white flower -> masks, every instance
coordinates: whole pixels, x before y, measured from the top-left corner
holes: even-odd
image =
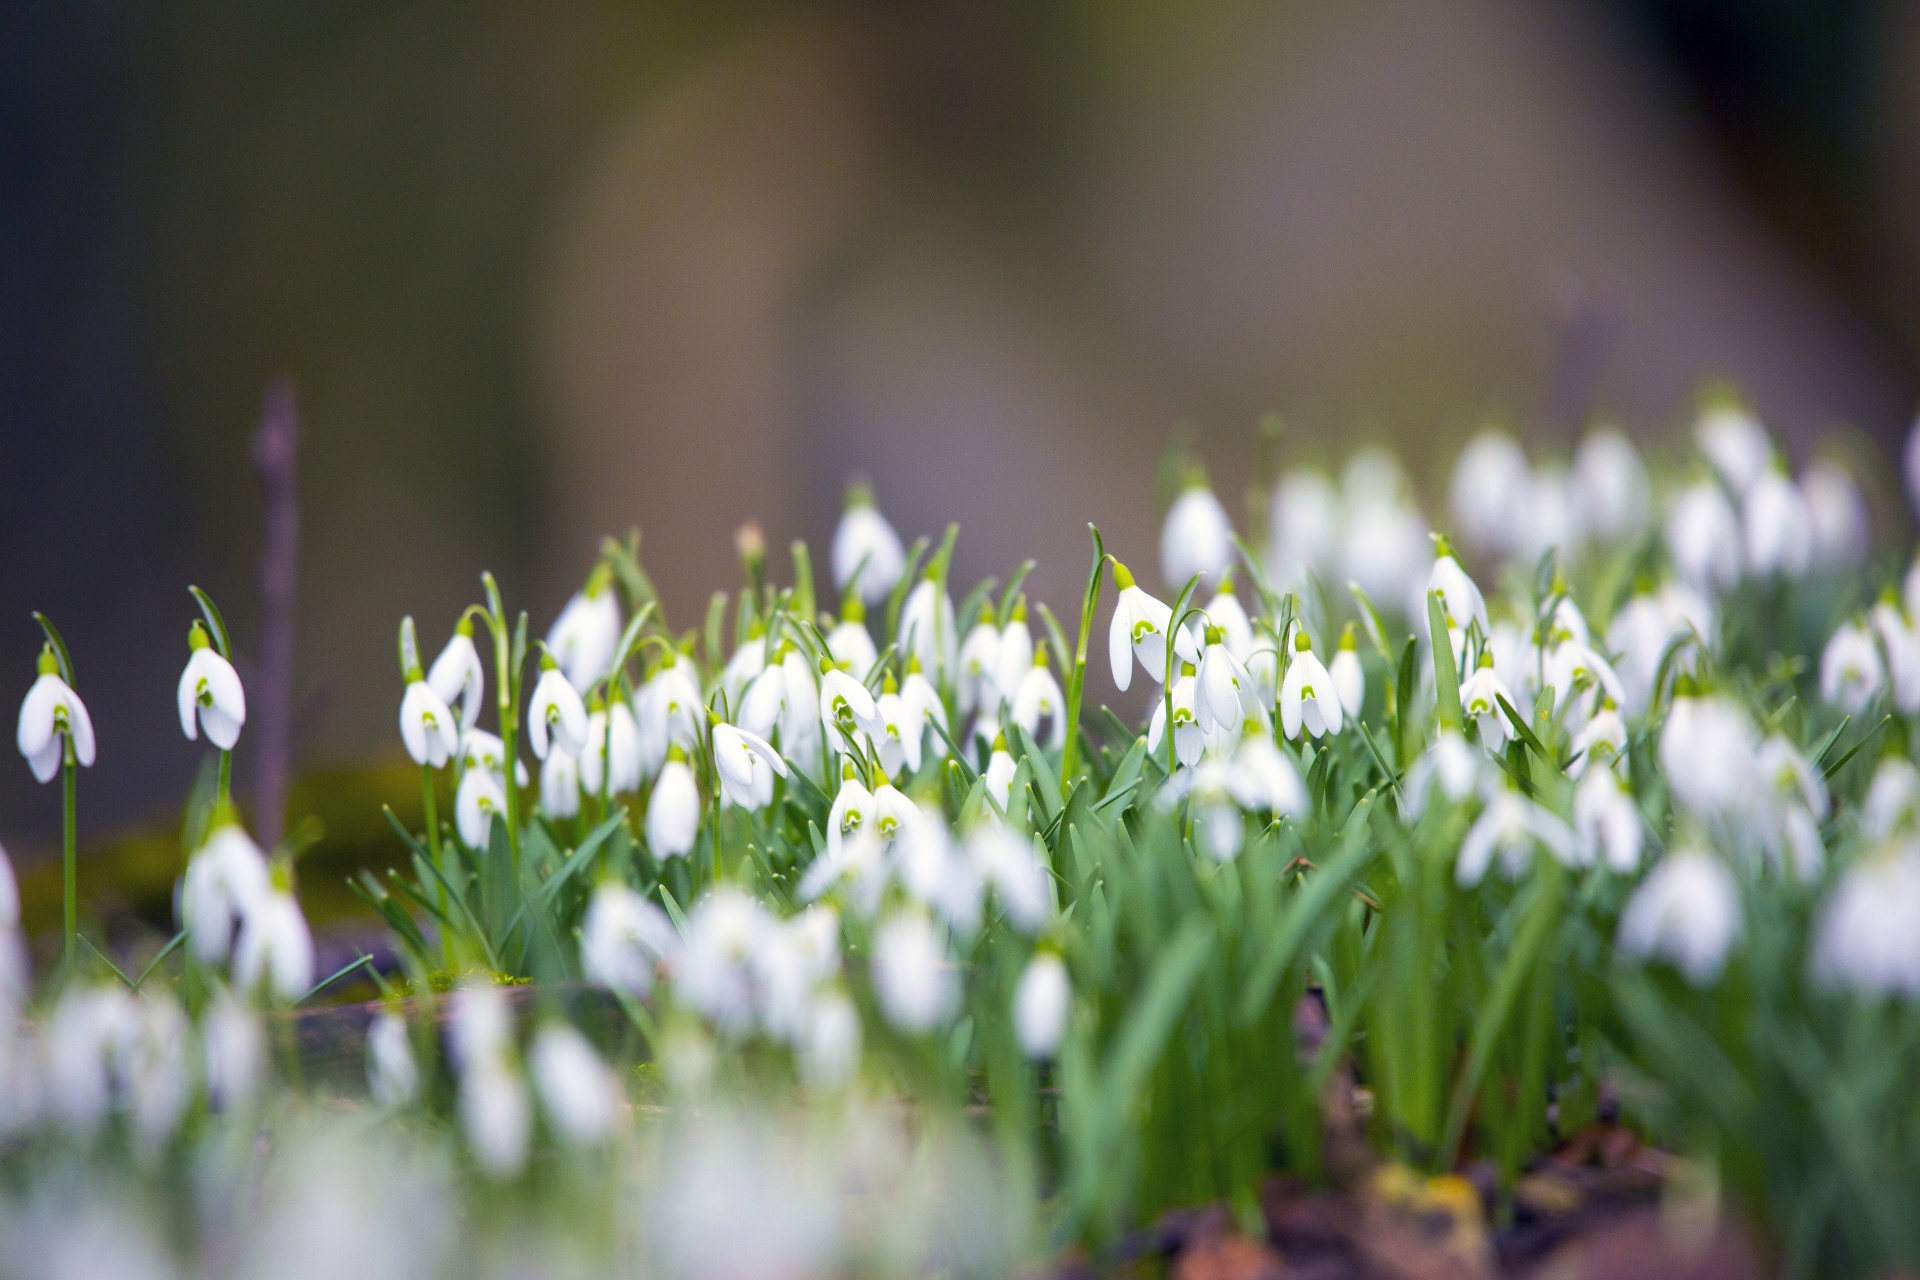
[[[899,619],[898,643],[901,653],[916,658],[923,668],[942,676],[955,668],[959,638],[956,633],[957,624],[951,599],[933,577],[927,576],[917,583],[907,597]]]
[[[1869,611],[1869,622],[1883,646],[1894,705],[1904,715],[1920,710],[1920,636],[1909,626],[1898,605],[1883,600]]]
[[[1046,649],[1042,648],[1035,653],[1033,662],[1020,684],[1013,700],[1010,713],[1013,720],[1035,738],[1037,745],[1049,749],[1064,746],[1069,730],[1065,723],[1065,698],[1047,663]]]
[[[1472,623],[1477,622],[1483,635],[1489,632],[1490,624],[1484,599],[1479,589],[1442,539],[1428,579],[1427,590],[1440,596],[1443,614],[1450,632],[1456,628],[1464,630]]]
[[[1334,567],[1341,545],[1342,515],[1340,493],[1324,475],[1311,469],[1288,472],[1276,484],[1268,504],[1269,528],[1268,564],[1274,584],[1281,590],[1305,587],[1307,574],[1323,574]]]
[[[1313,737],[1341,731],[1343,712],[1331,675],[1312,652],[1307,634],[1303,629],[1295,640],[1295,650],[1283,681],[1279,701],[1283,732],[1288,739],[1298,738],[1303,727]]]
[[[1034,956],[1022,974],[1015,991],[1014,1014],[1016,1033],[1022,1048],[1030,1059],[1045,1060],[1054,1056],[1063,1037],[1072,1003],[1071,983],[1065,966],[1058,953],[1042,950]]]
[[[1886,685],[1886,677],[1879,651],[1869,633],[1855,622],[1846,622],[1837,629],[1826,646],[1820,662],[1820,685],[1822,698],[1850,715],[1859,716]]]
[[[913,899],[936,912],[946,923],[962,935],[971,935],[979,926],[982,907],[983,880],[971,861],[955,849],[943,815],[925,806],[903,814],[899,832],[892,844],[893,860],[901,884]]]
[[[1009,922],[1018,930],[1029,935],[1037,931],[1052,917],[1054,906],[1049,872],[1032,842],[1019,836],[991,817],[977,825],[967,836],[967,857],[980,880],[992,887]]]
[[[1812,562],[1820,567],[1851,568],[1864,561],[1870,548],[1870,521],[1866,503],[1856,483],[1845,469],[1829,461],[1815,461],[1804,471],[1799,482],[1801,494],[1809,518],[1812,540]]]
[[[418,764],[435,768],[443,768],[460,745],[460,730],[455,714],[426,681],[414,680],[407,685],[400,708],[399,724],[403,742],[410,757]]]
[[[812,1001],[800,1057],[801,1072],[808,1084],[817,1089],[834,1088],[848,1080],[858,1064],[861,1035],[858,1013],[851,1001],[841,992],[831,991]]]
[[[833,668],[822,672],[819,687],[819,713],[828,746],[840,754],[852,754],[858,734],[874,742],[885,735],[885,727],[872,696],[864,686],[845,671]]]
[[[1416,509],[1401,503],[1357,503],[1349,499],[1344,525],[1341,565],[1347,578],[1357,583],[1374,601],[1401,603],[1417,593],[1428,561],[1427,523]],[[1423,599],[1416,613],[1424,618]]]
[[[1189,486],[1176,498],[1166,513],[1160,544],[1164,580],[1177,590],[1197,574],[1206,582],[1216,579],[1230,568],[1234,555],[1232,524],[1223,506],[1211,490],[1202,483]]]
[[[890,673],[886,678],[885,690],[875,702],[876,710],[882,725],[882,733],[875,738],[874,744],[883,769],[889,777],[896,776],[904,765],[910,773],[918,773],[921,761],[921,747],[925,729],[924,722],[906,703],[897,689]]]
[[[674,994],[725,1034],[744,1034],[751,1026],[754,1012],[753,957],[776,923],[757,901],[738,889],[722,885],[699,900],[688,923],[688,936],[674,967]]]
[[[652,987],[657,964],[677,950],[680,940],[665,912],[618,881],[602,882],[593,893],[581,929],[581,967],[588,982],[639,997],[646,995]]]
[[[534,754],[544,761],[553,743],[569,754],[577,756],[584,748],[587,738],[587,712],[579,692],[558,667],[545,665],[553,658],[543,658],[543,667],[528,707],[528,739]]]
[[[493,1178],[504,1179],[516,1175],[525,1166],[531,1134],[532,1108],[524,1081],[505,1058],[487,1057],[472,1064],[462,1072],[459,1086],[458,1109],[466,1139],[480,1168]]]
[[[506,801],[504,787],[499,777],[488,769],[470,767],[463,774],[455,796],[456,826],[462,840],[469,848],[484,849],[488,847],[492,825],[496,817],[504,821],[506,817]]]
[[[258,899],[245,914],[235,952],[233,976],[236,987],[246,993],[264,990],[282,1001],[300,1000],[312,988],[314,957],[311,933],[296,900],[288,889],[275,887]]]
[[[1544,847],[1563,864],[1576,865],[1581,851],[1573,830],[1561,818],[1516,792],[1503,789],[1498,790],[1462,841],[1456,868],[1456,878],[1463,887],[1478,884],[1497,855],[1504,875],[1515,879],[1529,866],[1529,856],[1536,844]]]
[[[1532,629],[1507,621],[1493,623],[1487,638],[1486,650],[1493,656],[1494,669],[1506,689],[1517,695],[1516,710],[1531,709],[1539,689],[1539,653],[1533,642]]]
[[[479,769],[492,774],[495,780],[503,787],[505,778],[505,747],[500,737],[486,730],[475,728],[466,731],[461,738],[461,752],[466,770]],[[515,760],[515,778],[518,785],[525,786],[529,780],[524,761]]]
[[[1260,703],[1254,692],[1252,677],[1226,644],[1224,629],[1210,625],[1196,676],[1195,717],[1203,729],[1219,728],[1237,732],[1251,710],[1257,713]]]
[[[1564,716],[1569,727],[1576,729],[1584,725],[1598,705],[1610,700],[1617,706],[1626,701],[1627,695],[1624,684],[1607,661],[1589,646],[1573,640],[1564,640],[1548,651],[1543,664],[1545,683],[1555,691],[1555,706]]]
[[[203,1016],[202,1027],[205,1075],[210,1102],[217,1108],[242,1107],[253,1098],[259,1084],[266,1059],[265,1035],[255,1014],[224,991],[217,994]]]
[[[1003,738],[996,738],[984,775],[987,794],[995,801],[1002,813],[1006,812],[1010,799],[1011,784],[1017,772],[1017,766],[1007,748]]]
[[[722,672],[720,683],[728,706],[738,711],[749,686],[766,667],[767,657],[764,628],[756,623],[753,634],[733,652]]]
[[[182,884],[180,900],[181,922],[197,958],[210,965],[225,961],[231,947],[233,930],[271,889],[271,878],[265,856],[238,823],[226,822],[215,829],[200,850],[190,860]]]
[[[713,757],[721,788],[723,801],[754,812],[771,803],[774,775],[787,776],[789,771],[785,761],[763,737],[733,725],[719,724],[714,726],[712,738]]]
[[[838,859],[843,843],[857,832],[869,826],[877,814],[873,794],[861,783],[855,773],[852,762],[843,762],[841,784],[829,812],[826,838],[828,859]]]
[[[558,1138],[575,1147],[595,1146],[606,1139],[613,1127],[619,1103],[619,1089],[609,1068],[581,1033],[566,1023],[548,1021],[535,1035],[528,1055],[529,1069],[542,1106]]]
[[[1569,767],[1570,774],[1576,778],[1583,777],[1594,764],[1625,770],[1628,733],[1624,720],[1610,699],[1603,699],[1601,708],[1573,738],[1570,749],[1576,754]]]
[[[821,739],[818,692],[812,667],[796,652],[784,644],[777,660],[769,664],[747,689],[738,719],[741,727],[768,739],[778,729],[782,754],[790,763],[806,772],[816,763]]]
[[[1028,626],[1025,599],[1023,595],[1016,600],[1009,620],[1001,631],[998,642],[994,684],[1000,704],[1009,704],[1013,702],[1035,659],[1035,645]]]
[[[596,710],[589,713],[586,747],[579,759],[580,782],[585,792],[597,796],[604,792],[612,797],[638,791],[643,779],[640,734],[634,712],[624,700],[616,700],[605,710]]]
[[[1155,699],[1147,736],[1149,753],[1158,753],[1166,731],[1168,705],[1170,700],[1174,730],[1174,752],[1177,763],[1189,767],[1198,762],[1205,746],[1208,730],[1198,722],[1195,706],[1197,691],[1196,680],[1190,665],[1171,688],[1170,694]]]
[[[1365,690],[1365,674],[1350,623],[1343,632],[1339,645],[1328,669],[1344,713],[1349,718],[1358,719],[1364,706]]]
[[[586,588],[572,597],[552,625],[545,639],[546,646],[576,692],[583,692],[608,673],[620,640],[622,621],[617,600],[604,571],[597,571]]]
[[[191,654],[177,687],[177,699],[182,731],[189,740],[196,739],[199,728],[204,727],[208,740],[221,750],[231,750],[237,741],[246,718],[246,706],[243,686],[232,665],[210,646],[203,629],[196,623],[190,635]]]
[[[1446,802],[1456,804],[1466,800],[1479,786],[1483,768],[1484,755],[1468,744],[1460,734],[1444,729],[1408,770],[1404,791],[1409,817],[1417,821],[1424,814],[1430,788],[1437,783]]]
[[[883,601],[905,571],[905,553],[896,531],[874,505],[870,491],[863,485],[850,486],[832,545],[832,568],[837,589],[845,593],[856,581],[858,596],[870,605]]]
[[[655,785],[648,805],[645,826],[648,845],[656,859],[688,855],[694,846],[700,820],[700,799],[694,775],[682,751],[677,746],[672,749]]]
[[[1641,714],[1648,705],[1662,658],[1673,641],[1692,632],[1705,641],[1711,639],[1713,624],[1712,607],[1700,594],[1674,582],[1654,593],[1637,593],[1619,609],[1607,630],[1606,644],[1618,657],[1616,668],[1627,695],[1621,706],[1631,714]],[[1691,670],[1693,665],[1690,655],[1678,664],[1681,670]]]
[[[138,1015],[132,998],[121,987],[75,985],[67,988],[54,1008],[43,1043],[46,1059],[44,1077],[52,1113],[69,1130],[81,1136],[92,1136],[104,1121],[113,1102],[113,1061],[118,1045],[138,1034]]]
[[[1596,769],[1587,773],[1575,791],[1573,801],[1573,823],[1581,863],[1590,865],[1600,861],[1615,873],[1626,874],[1638,867],[1644,836],[1644,824],[1639,810],[1626,786],[1610,769]]]
[[[1156,683],[1164,683],[1166,676],[1166,637],[1172,622],[1170,607],[1140,589],[1124,564],[1114,561],[1113,576],[1119,592],[1109,629],[1109,657],[1114,684],[1124,692],[1130,685],[1135,660]],[[1197,663],[1200,655],[1190,633],[1183,628],[1174,637],[1175,653],[1186,661]]]
[[[581,797],[580,763],[570,754],[557,748],[550,751],[540,770],[541,803],[549,817],[557,819],[573,818],[579,813]]]
[[[689,660],[669,652],[635,694],[634,709],[639,777],[652,777],[663,765],[670,748],[676,744],[690,751],[698,741],[704,716],[700,690]]]
[[[1708,817],[1738,817],[1745,806],[1755,800],[1759,787],[1758,737],[1751,720],[1740,706],[1723,696],[1675,696],[1659,743],[1659,759],[1675,799],[1683,807]]]
[[[1580,524],[1596,539],[1610,544],[1642,529],[1650,513],[1650,486],[1644,462],[1634,444],[1617,429],[1603,428],[1589,433],[1576,451],[1574,458],[1575,487]]]
[[[1920,995],[1920,931],[1913,926],[1920,913],[1920,853],[1911,845],[1904,845],[1860,858],[1843,873],[1814,921],[1810,969],[1815,980],[1825,986],[1845,986],[1868,996]]]
[[[1813,550],[1812,518],[1798,488],[1780,471],[1769,469],[1748,489],[1743,504],[1743,532],[1747,568],[1757,576],[1779,575],[1796,579],[1804,576],[1811,562]]]
[[[76,764],[89,768],[95,761],[95,740],[91,720],[81,699],[57,674],[58,668],[49,646],[40,657],[40,673],[21,704],[16,742],[38,781],[47,783],[61,768],[64,746],[70,740]]]
[[[1490,652],[1482,652],[1480,666],[1458,687],[1462,710],[1469,720],[1478,725],[1481,743],[1490,750],[1499,751],[1511,734],[1508,719],[1498,700],[1504,698],[1509,704],[1514,701],[1512,693],[1498,675]]]
[[[877,661],[878,652],[864,622],[864,612],[857,603],[850,602],[840,622],[836,624],[826,637],[827,648],[837,666],[850,673],[855,681],[864,683]]]
[[[1696,849],[1683,849],[1665,855],[1636,890],[1621,914],[1616,946],[1627,955],[1642,958],[1663,958],[1674,964],[1691,984],[1702,987],[1715,981],[1723,969],[1727,953],[1741,931],[1741,911],[1737,887],[1727,867],[1710,853]]]
[[[771,925],[750,957],[758,1022],[766,1034],[797,1046],[805,1037],[816,989],[837,974],[840,962],[838,917],[833,908],[816,903],[790,919]]]
[[[1920,814],[1920,772],[1911,761],[1899,756],[1888,756],[1878,764],[1860,808],[1859,819],[1861,832],[1870,840],[1883,840],[1911,828]]]
[[[1278,748],[1265,731],[1245,733],[1234,755],[1228,779],[1228,791],[1242,808],[1298,818],[1307,811],[1307,796],[1297,768]]]
[[[1765,429],[1749,411],[1735,406],[1722,406],[1704,412],[1695,427],[1696,443],[1707,460],[1735,493],[1744,495],[1765,472],[1772,458],[1772,446]]]
[[[898,1029],[911,1034],[927,1033],[947,1021],[959,1006],[958,975],[931,920],[917,911],[897,911],[886,919],[877,930],[873,946],[873,974],[876,993],[883,1013]]]
[[[1828,816],[1830,804],[1825,782],[1804,754],[1784,735],[1774,734],[1762,743],[1758,756],[1762,779],[1769,791],[1769,803],[1754,810],[1749,829],[1757,834],[1761,846],[1776,864],[1784,851],[1793,872],[1804,882],[1812,882],[1824,864],[1825,852],[1819,837],[1818,821]]]
[[[485,669],[473,640],[471,622],[463,618],[450,639],[427,672],[426,682],[447,706],[451,706],[457,700],[461,703],[459,730],[464,733],[476,724],[484,701]]]
[[[1455,520],[1467,544],[1484,552],[1505,553],[1518,546],[1531,479],[1528,461],[1520,446],[1506,433],[1489,429],[1478,433],[1458,455],[1451,478],[1450,501]]]
[[[186,1053],[188,1026],[178,1001],[170,994],[151,988],[133,1000],[133,1016],[124,1027],[115,1052],[125,1108],[138,1152],[148,1159],[156,1157],[170,1140],[190,1100],[192,1082]]]
[[[419,1074],[405,1020],[393,1011],[384,1010],[374,1016],[369,1025],[367,1039],[367,1075],[370,1093],[375,1103],[382,1108],[395,1108],[410,1102],[418,1094]]]
[[[1742,556],[1741,524],[1724,492],[1712,481],[1702,481],[1686,489],[1675,501],[1668,515],[1665,532],[1668,549],[1679,577],[1689,585],[1704,592],[1726,591],[1738,581]]]
[[[999,700],[997,677],[1001,630],[995,623],[991,602],[984,606],[980,617],[968,633],[959,650],[956,694],[959,713],[964,716],[979,708],[985,716],[995,709]]]
[[[1559,549],[1563,558],[1577,549],[1583,535],[1579,520],[1580,510],[1574,478],[1563,466],[1543,466],[1533,476],[1523,496],[1519,517],[1516,521],[1514,553],[1522,564],[1535,564],[1550,549]]]
[[[946,709],[937,689],[924,673],[917,659],[909,657],[907,664],[907,673],[900,691],[902,700],[910,715],[918,718],[923,728],[930,721],[938,724],[944,731],[947,727]],[[945,753],[944,743],[936,743],[935,752],[942,757]]]

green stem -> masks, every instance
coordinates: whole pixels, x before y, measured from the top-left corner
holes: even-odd
[[[1106,557],[1098,528],[1090,523],[1089,528],[1094,542],[1096,554],[1085,594],[1073,669],[1070,675],[1066,703],[1066,739],[1061,762],[1060,789],[1064,797],[1077,763],[1080,719],[1089,635],[1104,582]]]
[[[433,864],[444,878],[447,870],[443,856],[432,767],[423,764],[421,768],[423,788],[423,814],[429,852]],[[449,972],[455,971],[450,907],[445,878],[437,885],[441,922],[440,930],[444,963]]]
[[[220,755],[216,807],[216,811],[223,810],[230,801],[231,783],[231,750],[221,750]]]
[[[76,838],[76,790],[77,766],[70,736],[64,748],[63,773],[63,876],[64,898],[64,953],[66,966],[70,970],[75,958],[77,938],[77,861]]]

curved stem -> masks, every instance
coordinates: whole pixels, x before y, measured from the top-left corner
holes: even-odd
[[[1108,557],[1104,552],[1101,536],[1096,526],[1090,523],[1089,527],[1095,546],[1095,558],[1084,599],[1078,638],[1076,644],[1073,669],[1069,677],[1065,714],[1065,742],[1061,762],[1060,788],[1064,797],[1077,763],[1080,718],[1089,635],[1104,583]]]
[[[63,771],[63,832],[64,954],[66,966],[70,969],[74,960],[77,938],[77,861],[76,838],[76,789],[77,767],[70,736],[64,748]]]

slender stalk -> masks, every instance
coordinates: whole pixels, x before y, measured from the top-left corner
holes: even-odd
[[[230,802],[231,782],[231,750],[222,750],[220,754],[217,790],[216,810],[224,808]]]
[[[426,829],[429,853],[434,866],[444,877],[447,870],[444,861],[432,767],[423,764],[421,768],[423,789],[423,818]],[[437,888],[441,919],[440,932],[445,966],[450,971],[455,970],[453,944],[450,925],[450,905],[445,880],[441,879]]]
[[[77,860],[76,837],[76,792],[77,766],[70,734],[63,749],[63,877],[64,899],[64,955],[66,967],[70,970],[75,957],[77,938]]]
[[[1070,675],[1066,701],[1066,739],[1061,762],[1060,787],[1064,797],[1077,763],[1080,719],[1089,635],[1104,582],[1107,558],[1097,526],[1090,523],[1089,527],[1096,553],[1084,599],[1073,669]]]

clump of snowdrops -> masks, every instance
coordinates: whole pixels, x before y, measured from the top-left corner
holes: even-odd
[[[420,770],[425,830],[397,828],[409,868],[356,886],[392,928],[404,966],[365,1025],[364,1080],[314,1071],[291,1028],[317,983],[289,849],[257,849],[227,794],[225,760],[246,719],[224,623],[204,595],[178,697],[182,728],[223,752],[216,798],[189,841],[176,942],[131,978],[77,937],[70,885],[64,963],[32,1004],[14,895],[0,892],[9,1183],[0,1241],[37,1258],[63,1205],[159,1274],[194,1257],[230,1266],[353,1221],[376,1272],[539,1251],[586,1269],[612,1258],[689,1274],[842,1269],[1000,1271],[1080,1241],[1096,1246],[1167,1206],[1223,1199],[1245,1211],[1276,1169],[1319,1178],[1327,1091],[1357,1088],[1377,1156],[1436,1174],[1485,1160],[1504,1189],[1564,1136],[1615,1112],[1706,1172],[1792,1274],[1848,1274],[1920,1256],[1920,818],[1910,721],[1920,709],[1920,589],[1846,468],[1822,456],[1797,475],[1752,413],[1723,400],[1702,409],[1683,454],[1649,464],[1626,435],[1598,427],[1565,460],[1537,461],[1493,429],[1469,441],[1432,516],[1387,451],[1278,475],[1244,535],[1188,458],[1162,530],[1157,591],[1093,535],[1085,594],[1064,620],[1021,590],[1032,562],[963,590],[949,576],[957,529],[905,545],[863,485],[850,489],[823,589],[804,543],[776,574],[752,525],[738,539],[744,580],[687,629],[669,624],[631,539],[611,541],[541,639],[490,579],[429,662],[412,618],[399,628],[400,738]],[[75,777],[96,749],[67,648],[46,620],[47,645],[20,719],[20,747],[42,781],[63,775],[71,867]],[[1137,714],[1085,707],[1088,661],[1147,694]],[[77,1191],[88,1160],[112,1174]]]

